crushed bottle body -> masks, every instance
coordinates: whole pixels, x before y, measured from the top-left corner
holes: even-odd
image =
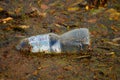
[[[67,52],[72,53],[79,52],[84,49],[83,46],[84,45],[89,45],[90,43],[89,30],[86,28],[82,28],[78,29],[75,29],[67,32],[61,35],[59,35],[52,33],[45,34],[34,36],[27,38],[26,38],[23,40],[22,40],[20,44],[18,44],[16,48],[18,49],[16,50],[24,50],[24,49],[29,51],[33,53],[41,52],[50,53],[65,53]]]

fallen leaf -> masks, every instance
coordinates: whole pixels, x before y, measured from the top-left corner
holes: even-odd
[[[46,17],[47,13],[46,15],[46,12],[41,12],[38,8],[34,7],[31,7],[31,10],[35,13],[30,15],[33,15],[31,16],[35,15],[34,16],[37,15],[41,16],[42,17]]]
[[[115,52],[112,52],[109,54],[114,55],[115,55]]]
[[[109,13],[109,19],[112,20],[119,20],[120,16],[120,13],[114,9],[112,8],[108,10],[107,9],[106,13]]]
[[[0,11],[3,11],[3,9],[4,8],[0,7]]]
[[[79,7],[71,7],[67,9],[67,10],[71,12],[78,11],[79,9]]]
[[[88,5],[84,8],[87,10],[89,10],[89,6]]]
[[[38,78],[38,80],[41,80],[41,78]]]
[[[41,4],[41,0],[38,0],[37,2],[40,7]]]
[[[112,8],[110,9],[109,9],[105,12],[108,13],[112,13],[116,12],[116,10]]]
[[[35,77],[38,73],[38,71],[36,69],[33,73],[34,76],[35,74]]]
[[[49,8],[46,4],[41,4],[41,9],[45,10]]]
[[[95,74],[93,77],[94,80],[97,80],[97,76]]]
[[[20,13],[20,12],[22,8],[18,8],[16,9],[15,10],[16,15],[17,14]]]
[[[61,27],[61,25],[56,23],[54,25],[57,27]]]
[[[67,26],[67,30],[71,29],[70,28],[70,26]]]
[[[118,30],[115,26],[111,26],[111,29],[115,31],[116,32],[118,32]]]
[[[98,32],[94,30],[95,31],[91,31],[91,35],[95,36],[99,33]]]
[[[61,1],[57,0],[56,1],[48,5],[52,7],[53,6],[57,6],[60,2]]]
[[[106,53],[107,56],[112,56],[114,59],[115,55],[115,52],[109,52],[111,53]]]
[[[110,67],[109,70],[112,71],[113,67]]]
[[[112,41],[116,43],[119,43],[120,41],[120,37],[116,38],[115,37]]]
[[[15,37],[20,38],[24,38],[27,37],[20,34],[16,34]]]
[[[100,65],[97,66],[99,67],[104,67],[108,66],[104,64],[100,64]]]
[[[59,16],[55,16],[56,22],[59,22],[64,23],[67,19],[65,17]]]
[[[19,28],[26,29],[30,27],[31,26],[25,25],[20,25]]]
[[[57,75],[57,80],[64,80],[64,76],[63,75],[59,75],[58,77]]]
[[[91,58],[91,56],[89,55],[84,55],[86,56],[80,56],[75,58],[78,59],[82,59],[87,58]]]
[[[91,9],[90,12],[91,14],[95,15],[100,13],[104,11],[105,9],[106,8],[101,8],[99,9]]]
[[[119,44],[112,42],[105,42],[111,45],[118,46],[120,46],[120,44]]]
[[[87,22],[92,23],[94,23],[98,20],[96,19],[89,19]]]
[[[78,0],[74,3],[70,5],[72,6],[83,5],[83,6],[87,5],[87,1],[85,0]]]
[[[60,33],[60,29],[57,28],[53,30],[57,33]]]
[[[72,66],[65,66],[63,69],[68,71],[71,70],[72,70]]]
[[[14,19],[11,17],[6,18],[1,20],[3,23],[7,23],[5,22],[9,21]]]
[[[39,70],[42,69],[41,65],[40,67],[36,68]]]
[[[119,20],[120,16],[120,13],[113,13],[115,14],[111,14],[110,17],[111,19],[115,20]]]
[[[43,12],[40,12],[39,15],[43,17],[46,17],[47,13]]]

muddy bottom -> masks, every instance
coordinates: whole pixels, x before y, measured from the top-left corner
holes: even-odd
[[[33,1],[29,0],[25,1],[21,0],[16,1],[16,0],[11,1],[5,0],[1,0],[0,3],[0,80],[119,80],[120,78],[120,38],[120,11],[119,0],[114,0],[109,2],[104,6],[99,5],[99,7],[97,8],[86,8],[87,4],[83,6],[79,6],[82,4],[82,0],[56,0],[58,1],[52,0],[35,0]],[[36,35],[53,32],[59,35],[76,28],[84,28],[82,27],[90,29],[91,49],[89,50],[81,51],[80,53],[70,54],[72,53],[50,54],[39,53],[35,54],[28,52],[21,52],[16,50],[16,45],[23,39],[31,36]]]

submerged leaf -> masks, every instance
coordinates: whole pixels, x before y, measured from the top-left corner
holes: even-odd
[[[73,12],[79,10],[79,7],[72,7],[68,8],[68,11]]]
[[[18,14],[19,14],[22,9],[22,7],[15,9],[15,13]]]
[[[120,16],[120,13],[114,9],[112,8],[108,10],[107,9],[106,13],[109,13],[109,19],[112,20],[119,20]]]
[[[116,43],[119,43],[120,41],[120,37],[116,38],[115,37],[112,41]]]
[[[20,25],[19,28],[26,29],[30,27],[31,26],[25,25]]]
[[[49,8],[46,4],[41,4],[41,9],[45,10]]]
[[[84,8],[87,10],[89,10],[89,6],[88,5]]]
[[[87,22],[92,23],[94,23],[98,20],[96,19],[89,19]]]
[[[9,18],[5,18],[0,21],[0,22],[7,23],[5,22],[9,21],[14,19],[11,17],[7,17]]]
[[[36,70],[33,72],[33,76],[34,74],[35,76],[38,74],[38,70]]]
[[[0,11],[3,11],[3,9],[4,8],[0,7]]]
[[[116,32],[118,32],[118,29],[114,26],[112,26],[111,29]]]

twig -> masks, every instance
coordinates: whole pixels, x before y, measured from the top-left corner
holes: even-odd
[[[74,58],[77,59],[82,59],[86,58],[90,59],[92,57],[89,55],[83,55],[85,56],[81,56]]]

